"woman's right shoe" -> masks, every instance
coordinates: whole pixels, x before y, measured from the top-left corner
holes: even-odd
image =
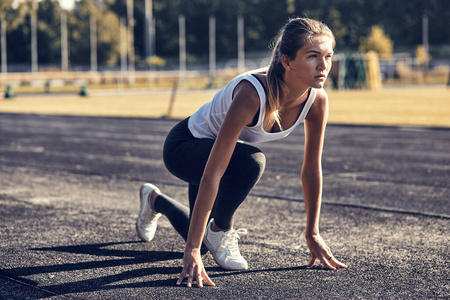
[[[239,234],[247,234],[247,229],[242,229],[226,231],[222,231],[214,232],[211,228],[213,219],[211,219],[205,231],[203,242],[212,254],[217,264],[224,269],[231,270],[244,270],[248,269],[248,265],[246,260],[241,256],[238,246]]]
[[[142,241],[147,242],[151,241],[154,237],[156,231],[158,218],[159,219],[162,214],[155,211],[151,208],[150,201],[150,196],[157,187],[149,183],[145,183],[140,189],[140,211],[138,217],[136,221],[136,230],[138,236]]]

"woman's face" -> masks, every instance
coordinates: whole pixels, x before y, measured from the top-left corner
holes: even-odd
[[[293,82],[309,87],[318,88],[322,88],[324,84],[332,65],[333,45],[334,40],[326,34],[313,37],[312,41],[297,51],[296,59],[292,60],[289,60],[290,69],[286,69],[286,76],[290,76]]]

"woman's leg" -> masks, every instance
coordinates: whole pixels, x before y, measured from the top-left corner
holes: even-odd
[[[167,217],[174,228],[182,237],[186,242],[188,233],[189,221],[189,208],[164,194],[160,194],[155,198],[154,207],[155,211],[161,213]]]
[[[186,242],[187,238],[189,226],[192,211],[188,207],[180,203],[166,195],[161,193],[161,194],[156,195],[156,197],[150,201],[152,209],[156,212],[161,213],[166,216],[171,223],[174,228],[181,236]],[[198,185],[193,185],[189,184],[189,200],[193,207],[198,190]],[[206,254],[208,250],[205,245],[202,245],[201,250],[201,255]]]
[[[214,217],[214,223],[222,229],[231,229],[234,213],[247,196],[250,191],[259,180],[264,170],[265,164],[265,156],[258,148],[245,144],[237,143],[236,147],[226,171],[220,183],[218,194],[210,217]],[[190,213],[192,213],[198,191],[198,187],[207,161],[214,142],[212,139],[198,139],[194,138],[187,127],[187,119],[178,124],[168,135],[164,148],[164,161],[168,169],[172,174],[189,183],[189,199]],[[173,213],[169,216],[169,220],[174,224],[178,224],[178,220],[170,220],[172,218],[185,220],[185,209],[179,209],[179,213]],[[189,221],[185,230],[176,229],[186,240]],[[166,201],[158,197],[157,202]]]
[[[206,156],[204,163],[201,158],[208,155],[214,141],[205,140],[198,145],[193,145],[192,141],[199,141],[193,137],[188,128],[187,119],[182,121],[173,128],[168,135],[165,142],[163,154],[166,166],[171,173],[183,180],[189,183],[189,205],[191,209],[168,196],[164,194],[157,195],[152,205],[155,211],[161,213],[167,217],[176,231],[180,234],[183,239],[187,240],[190,219],[192,210],[198,190],[198,185],[200,181],[207,158]],[[206,253],[207,249],[205,247],[202,252]]]
[[[265,155],[257,148],[246,144],[238,143],[235,149],[229,164],[220,183],[218,193],[212,214],[215,225],[222,229],[231,229],[233,226],[233,218],[235,213],[238,208],[244,201],[251,190],[256,184],[262,176],[265,166]]]
[[[259,180],[264,170],[265,164],[265,155],[258,149],[251,146],[238,143],[236,147],[230,162],[224,175],[220,183],[218,194],[209,219],[214,218],[214,222],[220,229],[231,229],[233,217],[236,210],[245,199],[252,188]],[[190,220],[197,195],[199,186],[195,184],[189,184],[189,195],[190,213],[189,218]]]

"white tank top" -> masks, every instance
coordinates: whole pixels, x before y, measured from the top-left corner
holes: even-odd
[[[263,86],[256,77],[247,72],[238,76],[233,79],[223,88],[217,92],[211,101],[205,104],[189,118],[188,127],[195,138],[206,138],[215,139],[225,118],[227,112],[233,100],[233,92],[236,86],[243,80],[249,81],[255,88],[258,94],[260,101],[260,107],[258,120],[256,125],[244,127],[239,137],[239,142],[258,143],[271,141],[283,138],[289,135],[306,117],[315,99],[317,93],[317,89],[311,88],[305,104],[296,122],[289,128],[280,132],[271,133],[264,130],[263,125],[266,103],[266,94]]]

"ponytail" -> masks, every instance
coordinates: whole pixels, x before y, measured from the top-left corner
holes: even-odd
[[[280,129],[282,130],[280,122],[280,117],[278,111],[280,107],[280,100],[285,91],[286,87],[283,80],[285,72],[284,66],[282,65],[281,58],[280,48],[281,38],[281,34],[276,42],[275,46],[272,52],[272,56],[270,64],[267,73],[268,97],[266,103],[267,110],[271,112],[268,119],[267,124],[264,124],[264,128],[270,130],[274,123],[277,123]]]

